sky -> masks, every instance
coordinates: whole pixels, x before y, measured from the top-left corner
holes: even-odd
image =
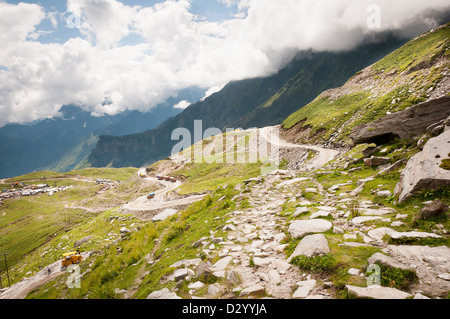
[[[346,51],[378,38],[381,34],[391,33],[404,38],[412,37],[437,26],[442,17],[450,12],[449,0],[203,0],[48,0],[32,1],[0,0],[0,127],[8,123],[25,123],[57,116],[62,105],[75,104],[95,115],[116,114],[125,110],[148,111],[182,89],[194,86],[205,88],[209,96],[231,81],[274,74],[302,50],[323,51]],[[184,101],[175,106],[182,109],[194,101]]]

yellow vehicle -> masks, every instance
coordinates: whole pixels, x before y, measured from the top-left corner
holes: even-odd
[[[71,265],[72,264],[78,264],[83,258],[78,250],[73,252],[71,252],[63,254],[62,267],[63,268],[65,268]]]

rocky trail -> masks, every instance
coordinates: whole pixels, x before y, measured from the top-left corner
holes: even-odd
[[[394,229],[400,225],[405,217],[390,208],[382,207],[368,201],[362,202],[360,206],[361,216],[349,218],[350,197],[342,198],[322,188],[323,201],[317,202],[318,206],[311,206],[312,202],[304,200],[304,207],[299,207],[290,215],[282,215],[282,204],[297,194],[305,193],[305,189],[297,184],[304,179],[295,178],[296,172],[290,171],[276,171],[250,187],[251,191],[249,198],[252,208],[230,213],[223,229],[227,232],[227,237],[216,238],[213,232],[209,238],[203,238],[196,244],[203,247],[202,252],[210,259],[219,259],[215,264],[205,263],[200,259],[179,261],[171,267],[178,268],[171,277],[173,281],[192,277],[190,286],[192,298],[254,298],[268,297],[278,299],[298,299],[309,298],[320,299],[335,298],[335,291],[330,280],[322,275],[308,274],[289,262],[293,257],[302,255],[310,257],[326,255],[331,251],[325,233],[342,235],[342,239],[337,246],[379,248],[382,252],[369,257],[368,264],[377,262],[398,268],[415,270],[419,281],[411,287],[412,293],[393,288],[376,286],[365,288],[349,285],[345,286],[349,292],[361,297],[394,299],[415,298],[426,298],[425,295],[434,296],[441,296],[450,290],[450,248],[446,246],[432,247],[424,245],[389,245],[382,239],[385,234],[407,238],[437,238],[436,233],[418,232],[399,232]],[[209,285],[206,295],[196,294],[205,285],[194,278],[206,272],[224,279],[223,283]],[[285,255],[285,245],[286,230],[290,237],[303,237],[289,258]],[[166,289],[150,294],[147,298],[177,298],[177,289],[170,291]],[[366,226],[364,222],[378,219],[390,223],[391,227]],[[366,278],[365,269],[348,269],[350,276]],[[288,219],[293,214],[301,214],[314,211],[307,219]]]

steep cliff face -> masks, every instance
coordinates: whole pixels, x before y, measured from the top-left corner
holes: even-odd
[[[447,96],[450,89],[449,69],[450,65],[449,48],[450,40],[450,25],[446,24],[436,29],[419,36],[374,64],[357,73],[342,87],[325,91],[309,104],[291,115],[283,123],[284,135],[292,141],[304,143],[324,143],[340,145],[353,145],[350,135],[353,128],[363,124],[367,124],[392,113],[402,111],[411,106]]]

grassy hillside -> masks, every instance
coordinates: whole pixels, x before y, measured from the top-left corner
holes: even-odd
[[[369,67],[359,72],[346,83],[343,87],[326,91],[321,94],[312,102],[291,115],[282,123],[285,130],[294,129],[304,132],[299,142],[323,142],[332,137],[335,143],[344,144],[351,144],[348,136],[352,128],[360,124],[368,123],[387,114],[403,110],[410,106],[448,93],[440,90],[440,85],[448,71],[450,64],[449,59],[450,25],[448,24],[414,39]]]

